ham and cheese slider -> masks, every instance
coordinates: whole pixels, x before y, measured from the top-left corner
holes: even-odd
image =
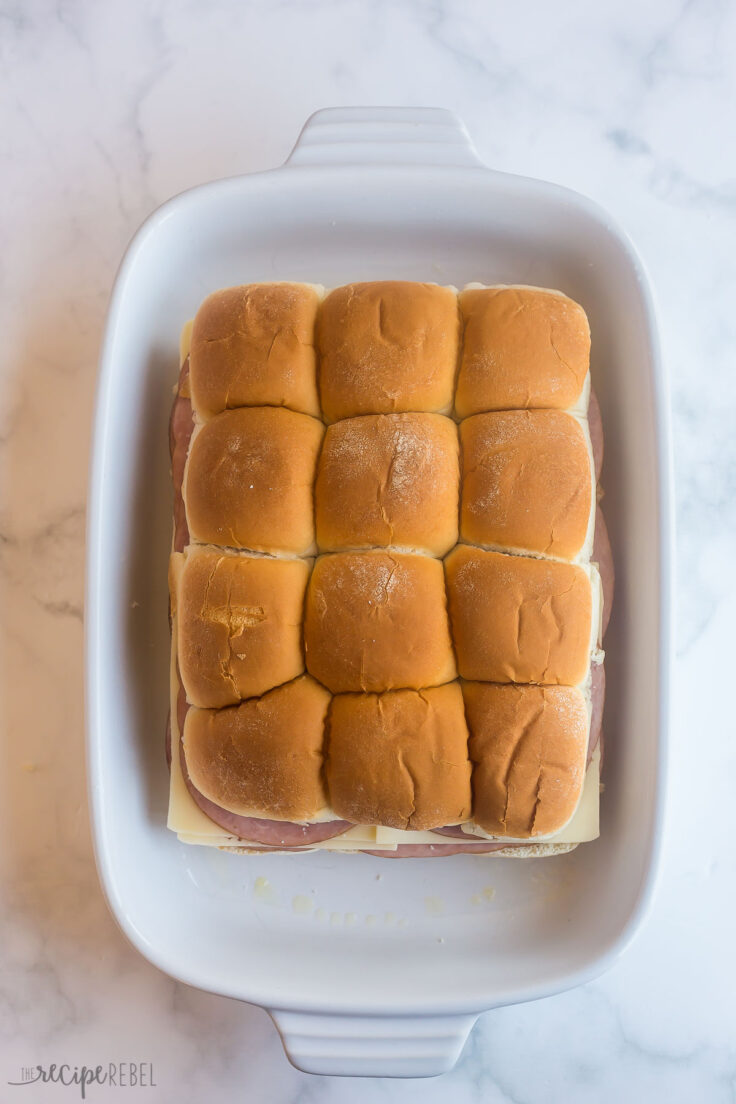
[[[229,409],[250,406],[282,407],[319,418],[320,410],[317,388],[314,340],[315,322],[322,289],[311,285],[284,283],[261,283],[221,289],[208,296],[198,310],[191,330],[190,359],[190,386],[193,409],[199,420],[204,421]]]
[[[600,638],[600,582],[596,567],[504,554],[459,544],[445,560],[450,616],[460,677],[485,682],[576,686],[587,680],[592,656]]]
[[[192,435],[182,488],[190,539],[196,542],[274,554],[307,555],[315,549],[313,506],[313,483],[324,427],[316,418],[285,409],[263,406],[226,410],[195,429]]]
[[[310,567],[309,561],[241,555],[215,548],[192,545],[183,553],[171,556],[169,573],[172,611],[176,613],[176,644],[179,676],[189,705],[214,709],[239,703],[298,677],[304,670],[301,626],[305,596]]]
[[[345,285],[330,292],[321,305],[317,321],[317,341],[319,356],[319,390],[323,415],[328,423],[360,415],[406,412],[451,412],[460,340],[460,322],[456,292],[452,288],[406,281],[378,281]]]
[[[470,682],[462,684],[469,733],[469,753],[473,766],[473,822],[493,838],[540,839],[552,836],[566,826],[576,810],[584,783],[590,722],[589,710],[583,693],[578,688],[505,685]]]
[[[460,535],[464,542],[484,547],[567,560],[589,560],[592,547],[595,523],[596,483],[592,449],[586,423],[568,412],[553,410],[520,410],[481,413],[468,417],[459,424],[462,453],[462,488]]]
[[[458,540],[459,448],[457,427],[451,419],[434,413],[390,413],[348,418],[328,426],[321,453],[315,487],[316,539],[321,552],[389,546],[443,557]]]
[[[470,285],[458,295],[463,324],[463,343],[455,394],[455,410],[459,419],[487,411],[534,409],[587,409],[589,392],[590,330],[585,312],[581,306],[561,293],[551,290],[521,286],[486,287]]]

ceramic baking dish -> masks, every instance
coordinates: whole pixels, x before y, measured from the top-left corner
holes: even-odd
[[[130,941],[157,967],[190,985],[264,1006],[271,1013],[294,1065],[319,1073],[414,1076],[435,1074],[452,1067],[480,1011],[542,997],[578,984],[606,970],[634,934],[650,899],[660,841],[669,666],[670,492],[667,397],[648,282],[628,238],[591,202],[557,186],[494,172],[480,163],[458,119],[434,109],[334,109],[312,116],[283,168],[199,186],[167,203],[147,219],[126,254],[115,285],[101,360],[89,500],[86,640],[89,786],[98,870],[111,910]],[[182,844],[165,827],[168,783],[163,747],[168,691],[167,559],[171,536],[171,495],[167,433],[180,327],[210,290],[242,282],[287,279],[332,284],[389,277],[450,283],[519,283],[559,288],[585,305],[593,335],[592,373],[606,425],[605,506],[617,568],[617,598],[607,640],[606,764],[601,838],[563,857],[529,861],[472,856],[401,861],[323,853],[295,856],[245,857]]]

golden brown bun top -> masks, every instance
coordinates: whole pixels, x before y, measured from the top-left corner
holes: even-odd
[[[521,408],[547,408],[564,409],[573,406],[580,397],[588,370],[590,350],[590,333],[587,318],[581,306],[565,296],[534,288],[489,288],[464,290],[459,297],[464,324],[463,348],[455,398],[455,408],[459,418],[480,412]]]
[[[207,547],[190,546],[185,556],[181,556],[176,589],[179,671],[190,704],[204,708],[221,708],[258,695],[298,677],[304,670],[302,647],[302,614],[310,564],[300,559],[274,559],[228,553]]]
[[[305,625],[306,669],[334,693],[414,688],[439,685],[457,676],[448,625],[442,563],[428,557],[380,551],[340,553],[320,557],[315,563],[307,594]]]
[[[464,541],[569,559],[575,558],[585,546],[591,518],[593,491],[593,474],[588,444],[580,421],[563,411],[528,411],[524,410],[479,414],[464,420],[460,427],[463,462],[461,533]]]
[[[295,821],[308,821],[317,817],[327,804],[322,778],[322,754],[324,726],[330,695],[310,677],[304,676],[258,698],[250,699],[237,706],[219,710],[189,709],[184,726],[183,744],[188,774],[194,786],[210,801],[240,816]]]
[[[356,415],[399,412],[447,412],[451,409],[459,341],[459,319],[456,295],[452,289],[412,282],[383,281],[345,285],[331,292],[320,306],[317,329],[320,358],[320,392],[322,409],[327,422]]]
[[[192,329],[190,356],[190,385],[194,410],[204,420],[227,409],[243,406],[283,406],[318,417],[320,413],[317,393],[314,330],[319,298],[315,289],[305,284],[263,283],[222,289],[207,297],[197,312]]]
[[[590,577],[582,567],[567,563],[503,554],[460,545],[445,560],[450,615],[460,677],[479,681],[577,685],[586,677],[590,664],[593,608],[593,595]]]
[[[588,733],[588,713],[584,697],[577,688],[499,685],[471,682],[462,684],[470,736],[469,750],[473,765],[473,817],[476,824],[491,835],[521,839],[548,836],[562,829],[576,810],[584,782]]]
[[[340,421],[328,427],[320,459],[315,492],[317,543],[323,551],[393,545],[442,556],[457,542],[459,479],[458,438],[455,423],[442,415],[408,413],[366,416]]]
[[[317,460],[324,430],[323,423],[306,415],[271,407],[252,407],[226,411],[203,425],[193,436],[185,474],[184,493],[190,536],[195,541],[271,553],[288,553],[307,555],[314,551],[313,491]]]
[[[339,695],[333,700],[328,721],[328,748],[326,771],[332,807],[340,818],[361,824],[421,830],[464,821],[470,814],[470,767],[467,748],[468,734],[459,684],[455,683],[421,691],[405,690],[382,694]]]
[[[490,835],[533,842],[550,836],[570,820],[583,784],[589,711],[578,688],[588,673],[597,600],[590,571],[564,560],[587,557],[594,482],[587,433],[566,410],[578,404],[587,380],[590,337],[584,310],[565,296],[530,288],[470,289],[460,294],[431,284],[387,281],[338,287],[324,301],[307,285],[265,284],[224,289],[205,300],[192,326],[190,385],[197,420],[181,488],[192,542],[184,554],[171,557],[179,669],[191,708],[183,722],[182,752],[191,782],[207,799],[241,817],[308,822],[334,813],[350,822],[422,830],[473,819]]]

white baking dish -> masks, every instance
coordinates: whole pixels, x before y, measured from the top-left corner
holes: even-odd
[[[168,202],[145,223],[128,250],[115,286],[101,361],[89,504],[87,619],[88,771],[97,863],[110,908],[130,941],[159,968],[192,985],[264,1006],[271,1012],[292,1061],[303,1070],[326,1073],[417,1076],[442,1072],[454,1063],[479,1011],[559,992],[603,972],[630,940],[650,899],[660,837],[669,668],[670,492],[667,397],[647,279],[629,241],[599,208],[577,195],[549,184],[493,172],[480,164],[461,124],[448,112],[425,109],[347,109],[320,112],[308,122],[287,165],[277,170],[203,185]],[[399,861],[334,854],[244,857],[181,844],[165,827],[168,787],[163,745],[168,690],[167,559],[172,528],[167,426],[179,331],[208,291],[250,280],[289,279],[335,284],[385,276],[451,283],[520,283],[560,288],[585,306],[593,329],[593,381],[601,401],[606,434],[605,505],[617,567],[617,601],[607,639],[606,766],[601,839],[561,858],[516,861],[473,856]]]

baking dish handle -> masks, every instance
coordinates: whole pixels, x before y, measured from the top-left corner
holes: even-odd
[[[268,1009],[280,1034],[288,1058],[297,1069],[313,1074],[382,1077],[417,1077],[434,1076],[450,1070],[454,1066],[477,1019],[477,1015],[419,1016],[384,1016],[323,1014]]]
[[[405,165],[485,167],[479,159],[463,123],[449,110],[437,108],[385,107],[325,108],[313,114],[306,122],[286,164],[290,166]]]

